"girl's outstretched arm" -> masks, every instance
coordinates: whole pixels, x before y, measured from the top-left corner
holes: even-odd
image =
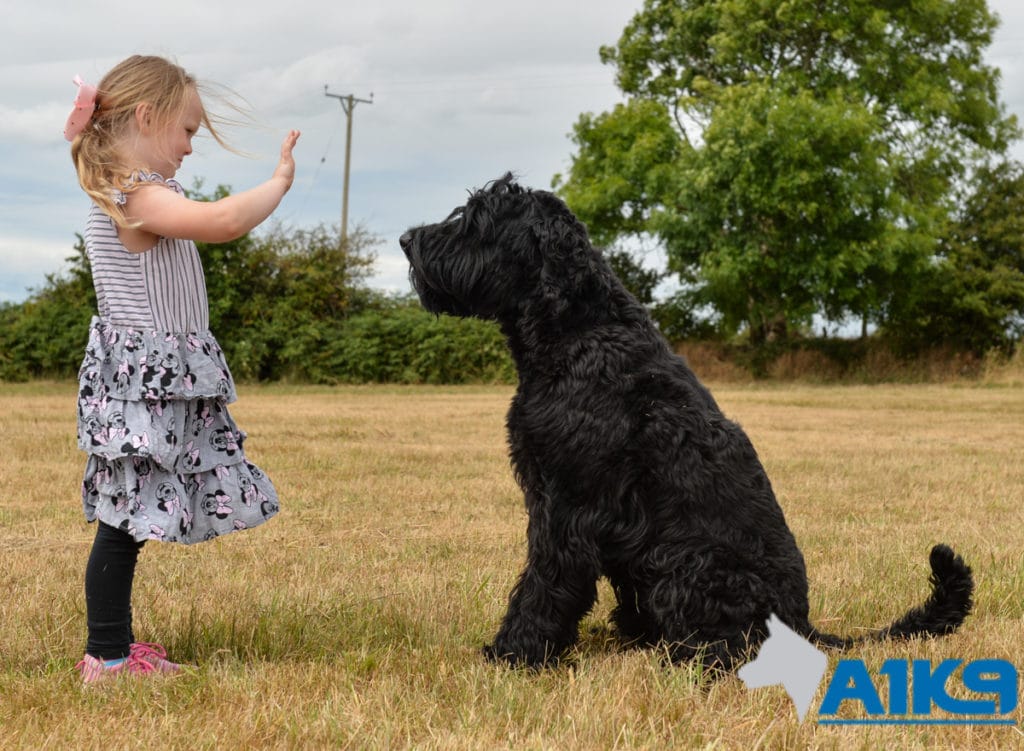
[[[211,202],[195,201],[157,184],[142,185],[128,193],[126,211],[129,221],[140,223],[135,231],[160,236],[210,243],[226,242],[244,235],[270,216],[292,184],[295,171],[295,164],[292,152],[300,133],[292,129],[285,138],[281,146],[280,159],[270,179],[254,188]]]

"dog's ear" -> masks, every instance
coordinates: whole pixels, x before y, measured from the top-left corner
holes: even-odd
[[[555,314],[559,315],[571,308],[592,304],[607,296],[611,286],[607,265],[590,243],[585,227],[560,199],[552,194],[536,193],[542,209],[532,228],[539,248],[541,268],[540,282],[545,298],[555,305]]]

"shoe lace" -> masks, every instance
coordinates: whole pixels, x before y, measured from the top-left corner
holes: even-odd
[[[134,674],[141,673],[150,673],[156,671],[156,667],[151,663],[135,654],[129,654],[126,667],[127,672]]]
[[[166,659],[167,655],[166,649],[162,646],[155,643],[137,642],[130,645],[130,655],[138,659],[146,660],[146,658],[155,657],[161,659]]]

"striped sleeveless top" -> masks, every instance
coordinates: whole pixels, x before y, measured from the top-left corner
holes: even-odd
[[[166,332],[203,332],[209,328],[209,319],[206,286],[200,257],[193,241],[161,237],[153,248],[137,253],[129,251],[119,240],[115,222],[94,203],[88,218],[84,237],[87,256],[90,262],[100,318],[110,325]],[[180,194],[185,190],[175,180],[164,180],[160,175],[143,173],[136,179],[164,184]],[[120,193],[115,199],[122,205],[126,199]]]

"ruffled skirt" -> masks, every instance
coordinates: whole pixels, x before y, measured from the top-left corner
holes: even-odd
[[[79,375],[78,446],[89,454],[82,489],[83,507],[87,521],[99,520],[129,533],[137,540],[156,540],[194,543],[258,525],[278,512],[278,496],[267,475],[245,458],[243,447],[246,434],[237,427],[226,406],[236,399],[235,387],[220,348],[210,331],[191,333],[154,332],[112,325],[94,317],[85,356]]]

